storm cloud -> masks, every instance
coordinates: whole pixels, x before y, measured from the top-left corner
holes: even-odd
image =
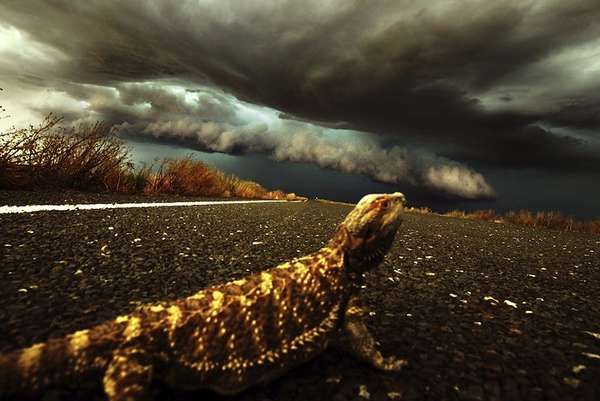
[[[51,100],[61,100],[74,120],[83,108],[77,102],[87,103],[87,118],[101,117],[131,131],[134,127],[149,136],[193,138],[197,146],[223,151],[257,151],[285,160],[311,161],[325,167],[366,174],[377,179],[394,176],[461,196],[492,193],[484,178],[466,165],[590,171],[600,171],[600,54],[600,3],[596,0],[504,0],[500,1],[470,0],[455,2],[441,0],[321,1],[140,1],[57,1],[7,1],[0,3],[0,29],[15,42],[28,43],[25,47],[0,48],[3,85],[47,89],[48,101],[26,106],[41,111],[51,108]],[[249,122],[227,107],[228,97],[278,112],[278,127]],[[192,102],[167,91],[154,91],[135,83],[168,81],[175,80],[182,89],[213,89],[214,96]],[[280,143],[294,143],[285,135],[292,135],[306,147],[288,155]],[[317,145],[339,151],[334,161],[311,149]],[[210,123],[220,132],[216,142],[203,134]],[[363,137],[369,139],[366,156],[354,150]]]
[[[192,149],[233,154],[264,154],[278,161],[312,163],[321,167],[354,174],[362,174],[380,182],[392,184],[409,184],[428,188],[433,192],[467,199],[490,198],[496,195],[482,175],[462,164],[421,149],[408,149],[397,146],[385,146],[373,135],[358,131],[329,128],[289,118],[276,110],[243,102],[214,88],[184,89],[176,83],[163,81],[119,85],[114,87],[70,84],[64,87],[65,95],[70,97],[72,103],[81,107],[67,114],[70,123],[75,124],[101,119],[109,123],[116,134],[141,140],[154,139],[165,142],[174,142]]]

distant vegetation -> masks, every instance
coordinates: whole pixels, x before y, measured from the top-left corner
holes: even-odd
[[[450,217],[463,218],[474,220],[479,220],[490,221],[498,223],[507,223],[535,227],[541,227],[566,231],[572,231],[596,234],[600,234],[600,220],[588,221],[579,221],[571,216],[567,216],[559,212],[552,211],[548,212],[531,212],[526,210],[522,210],[517,212],[511,211],[501,215],[492,210],[488,209],[469,212],[455,210],[441,215]],[[432,212],[429,208],[411,208],[410,211],[425,214]]]
[[[191,196],[252,198],[257,199],[304,199],[293,194],[287,194],[281,191],[270,191],[254,182],[227,175],[199,161],[188,158],[172,160],[166,159],[158,164],[135,169],[125,143],[111,134],[108,126],[101,123],[83,124],[73,128],[61,127],[62,118],[50,114],[38,127],[31,126],[25,129],[14,129],[0,134],[0,189],[60,189],[97,190],[121,193],[139,193],[149,195],[169,194]]]

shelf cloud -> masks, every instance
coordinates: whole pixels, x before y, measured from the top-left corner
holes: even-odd
[[[362,174],[382,183],[422,185],[437,193],[468,199],[489,198],[494,196],[494,191],[482,175],[462,164],[421,149],[408,149],[395,145],[386,147],[373,135],[357,131],[323,127],[309,122],[291,119],[276,110],[247,103],[213,88],[185,89],[177,84],[165,82],[146,82],[109,87],[72,85],[64,87],[73,104],[81,104],[81,110],[72,110],[70,123],[76,124],[99,119],[110,123],[115,134],[140,140],[154,140],[179,143],[192,149],[233,154],[263,154],[275,160],[316,164],[321,167],[353,174]]]

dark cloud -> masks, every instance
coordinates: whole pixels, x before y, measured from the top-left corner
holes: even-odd
[[[474,165],[483,165],[499,167],[526,168],[534,167],[550,170],[573,171],[600,171],[600,142],[596,141],[592,142],[569,135],[565,135],[537,125],[521,126],[501,135],[489,136],[478,142],[463,146],[458,150],[445,153],[448,157],[469,162]]]
[[[185,103],[180,96],[126,83],[176,78],[192,89],[199,85],[219,88],[249,102],[270,106],[286,113],[287,119],[317,122],[324,126],[352,128],[381,135],[389,145],[426,146],[447,157],[494,165],[590,169],[600,165],[597,148],[576,135],[577,130],[599,131],[600,77],[597,49],[600,42],[600,3],[596,0],[504,0],[500,1],[474,0],[460,2],[407,0],[302,2],[292,1],[131,1],[125,2],[56,0],[48,1],[5,1],[0,4],[0,19],[52,50],[51,61],[28,67],[26,73],[73,84],[54,84],[79,100],[94,103],[94,112],[117,123],[131,120],[134,113],[151,104],[150,111],[215,119],[216,123],[240,124],[220,101]],[[24,63],[23,55],[1,63],[5,70]],[[166,119],[157,114],[151,117],[156,124]],[[574,130],[556,133],[552,126]],[[75,84],[98,85],[97,89],[82,87]],[[119,87],[118,95],[106,87]]]
[[[596,128],[600,127],[600,93],[593,98],[573,100],[564,105],[554,114],[547,117],[547,120],[559,126],[569,127],[573,127],[581,129],[592,128]]]

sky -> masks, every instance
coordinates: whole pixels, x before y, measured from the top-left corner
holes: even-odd
[[[352,201],[371,191],[402,191],[413,204],[441,210],[489,208],[500,209],[558,210],[584,218],[600,217],[600,23],[600,3],[596,0],[458,0],[247,0],[243,2],[225,0],[37,1],[4,0],[0,5],[0,100],[9,117],[0,119],[0,130],[34,123],[50,112],[64,116],[68,124],[102,120],[131,145],[133,157],[139,161],[189,153],[245,178],[305,195]]]

